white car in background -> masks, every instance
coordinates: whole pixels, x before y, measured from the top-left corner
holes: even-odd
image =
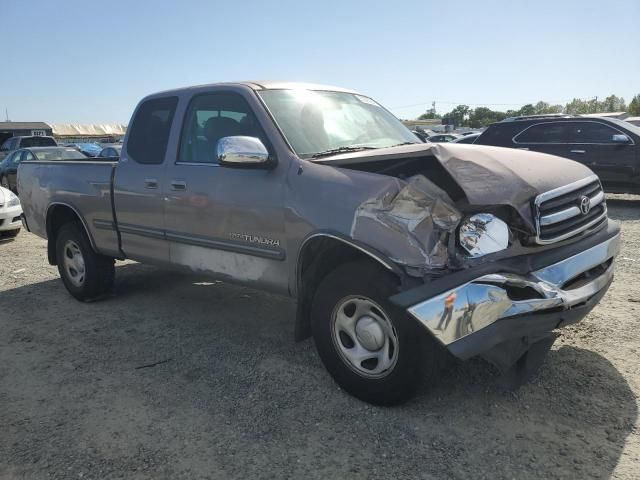
[[[8,189],[0,187],[0,238],[8,238],[15,237],[20,231],[22,224],[21,219],[22,209],[19,198],[12,192]]]

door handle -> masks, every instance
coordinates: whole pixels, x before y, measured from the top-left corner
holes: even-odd
[[[158,187],[158,183],[157,179],[154,179],[148,178],[144,180],[144,185],[146,189],[157,189]]]
[[[177,180],[172,180],[171,183],[171,190],[178,191],[185,191],[187,186],[186,182],[185,181]]]
[[[570,153],[583,154],[587,152],[585,150],[573,149],[574,150],[570,150]]]

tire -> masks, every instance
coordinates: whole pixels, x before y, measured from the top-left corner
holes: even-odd
[[[366,402],[378,405],[391,405],[401,403],[410,398],[425,380],[430,383],[437,379],[442,359],[446,352],[417,321],[409,317],[407,313],[391,304],[387,298],[397,291],[397,280],[370,262],[354,262],[342,265],[327,275],[321,282],[313,299],[311,317],[313,337],[321,360],[334,379],[345,391]]]
[[[81,301],[86,301],[95,299],[110,291],[113,286],[115,273],[114,260],[113,258],[97,254],[93,249],[82,225],[78,221],[65,224],[61,227],[56,238],[56,256],[59,273],[66,288],[72,296]]]
[[[0,237],[7,238],[15,238],[20,233],[21,229],[18,228],[18,229],[0,232]]]
[[[1,177],[0,178],[0,186],[4,187],[5,188],[10,189],[8,182],[7,177],[3,176]]]

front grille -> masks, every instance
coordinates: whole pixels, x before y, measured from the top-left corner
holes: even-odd
[[[591,227],[595,227],[606,220],[607,213],[605,197],[601,184],[597,176],[593,175],[584,179],[539,195],[534,203],[537,233],[536,242],[540,244],[546,244],[560,241],[573,236]]]

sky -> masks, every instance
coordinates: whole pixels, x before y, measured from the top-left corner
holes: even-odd
[[[563,104],[574,98],[603,98],[613,93],[628,100],[640,91],[640,0],[432,1],[361,1],[338,0],[300,1],[110,0],[0,0],[3,54],[0,82],[0,115],[3,121],[5,107],[12,121],[45,121],[53,123],[127,123],[137,102],[147,94],[170,88],[223,81],[266,79],[315,82],[346,87],[371,96],[401,118],[414,118],[436,102],[437,112],[444,113],[460,103],[505,110],[541,100]]]

